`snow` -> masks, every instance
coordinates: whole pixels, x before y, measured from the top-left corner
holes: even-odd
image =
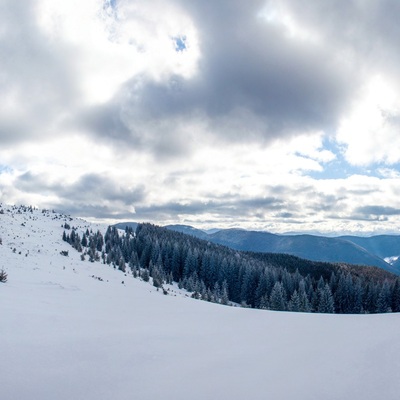
[[[1,378],[0,399],[5,400],[81,400],[131,399],[147,400],[170,399],[258,399],[355,400],[398,399],[400,391],[400,340],[400,314],[364,315],[327,315],[277,312],[229,307],[198,301],[173,292],[167,297],[150,285],[105,265],[80,260],[80,254],[61,240],[63,219],[54,219],[53,213],[43,214],[36,209],[32,214],[0,214],[0,266],[8,272],[8,282],[0,285],[0,327],[1,347],[0,368]],[[101,228],[80,220],[72,220],[70,226]],[[60,256],[60,250],[69,250],[69,257]]]
[[[399,258],[398,254],[397,256],[393,256],[387,257],[384,258],[384,261],[391,265],[393,265]]]

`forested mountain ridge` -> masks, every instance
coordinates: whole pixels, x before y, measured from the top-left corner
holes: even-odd
[[[268,253],[284,253],[315,261],[340,262],[362,265],[379,267],[393,273],[400,275],[400,265],[395,263],[391,264],[385,261],[384,258],[400,255],[400,237],[388,235],[384,236],[374,236],[370,238],[364,238],[355,236],[331,237],[308,235],[280,235],[258,231],[249,231],[241,229],[224,229],[208,235],[204,232],[188,226],[171,225],[166,228],[200,237],[214,243],[221,244],[239,250]]]
[[[88,254],[91,260],[100,260],[124,271],[128,264],[134,275],[147,280],[151,277],[154,285],[161,287],[164,282],[179,282],[180,286],[193,293],[193,297],[224,304],[231,302],[254,308],[311,312],[336,313],[369,313],[395,311],[400,311],[400,282],[396,276],[378,268],[369,268],[337,264],[319,263],[281,254],[272,255],[243,252],[202,240],[190,235],[149,224],[139,224],[135,232],[129,226],[121,236],[115,227],[109,227],[103,239],[100,233],[93,234],[85,233],[81,239],[78,233],[64,234],[64,240],[68,241],[78,249]]]
[[[350,236],[328,237],[316,235],[304,234],[280,235],[262,231],[250,231],[235,228],[218,230],[215,232],[209,233],[191,226],[190,225],[166,225],[165,228],[197,237],[215,243],[224,245],[237,250],[268,253],[284,253],[311,260],[337,263],[341,262],[369,266],[375,266],[396,274],[400,276],[400,259],[397,259],[400,254],[400,236],[392,235],[380,235],[369,237]],[[115,224],[118,229],[123,229],[127,226],[136,229],[137,223],[128,222]]]
[[[178,232],[179,232],[193,236],[194,236],[200,239],[206,240],[210,240],[211,234],[208,233],[204,231],[193,227],[188,225],[177,224],[175,225],[166,225],[165,228]]]
[[[383,259],[389,257],[400,256],[400,235],[378,235],[369,237],[349,236],[342,236],[338,238],[357,244],[369,252]]]

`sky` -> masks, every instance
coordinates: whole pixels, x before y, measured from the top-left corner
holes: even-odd
[[[181,223],[204,229],[237,227],[274,232],[318,232],[329,235],[348,233],[361,234],[398,233],[400,228],[400,52],[398,48],[400,4],[397,0],[311,0],[304,2],[293,0],[217,0],[209,3],[199,0],[30,0],[24,1],[0,0],[0,202],[51,208],[89,219],[107,221],[148,221],[160,224]]]

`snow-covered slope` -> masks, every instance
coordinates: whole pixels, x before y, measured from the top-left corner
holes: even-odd
[[[394,400],[400,397],[400,375],[400,318],[400,314],[366,315],[327,315],[276,312],[227,307],[195,300],[171,293],[166,297],[150,285],[105,265],[81,261],[78,253],[61,240],[63,219],[59,215],[36,211],[19,214],[6,212],[0,215],[0,267],[8,272],[8,282],[0,284],[0,374],[1,379],[0,396],[1,400],[79,400],[238,399],[373,400],[377,399]],[[70,224],[85,229],[91,224],[74,219]],[[69,258],[59,254],[62,250],[69,251]]]

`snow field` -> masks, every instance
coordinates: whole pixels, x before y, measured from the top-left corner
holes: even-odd
[[[82,400],[134,399],[145,400],[172,399],[256,399],[353,400],[398,399],[400,391],[400,318],[400,314],[364,315],[327,315],[277,312],[227,307],[195,300],[179,295],[164,295],[150,285],[105,265],[80,260],[80,255],[66,243],[62,242],[62,222],[34,211],[37,220],[21,225],[29,215],[0,215],[0,236],[3,240],[0,250],[0,267],[8,272],[8,282],[0,285],[0,335],[1,339],[0,364],[1,381],[0,398],[4,400]],[[87,222],[74,220],[69,224],[87,226]],[[69,257],[60,256],[60,250],[69,250]]]

